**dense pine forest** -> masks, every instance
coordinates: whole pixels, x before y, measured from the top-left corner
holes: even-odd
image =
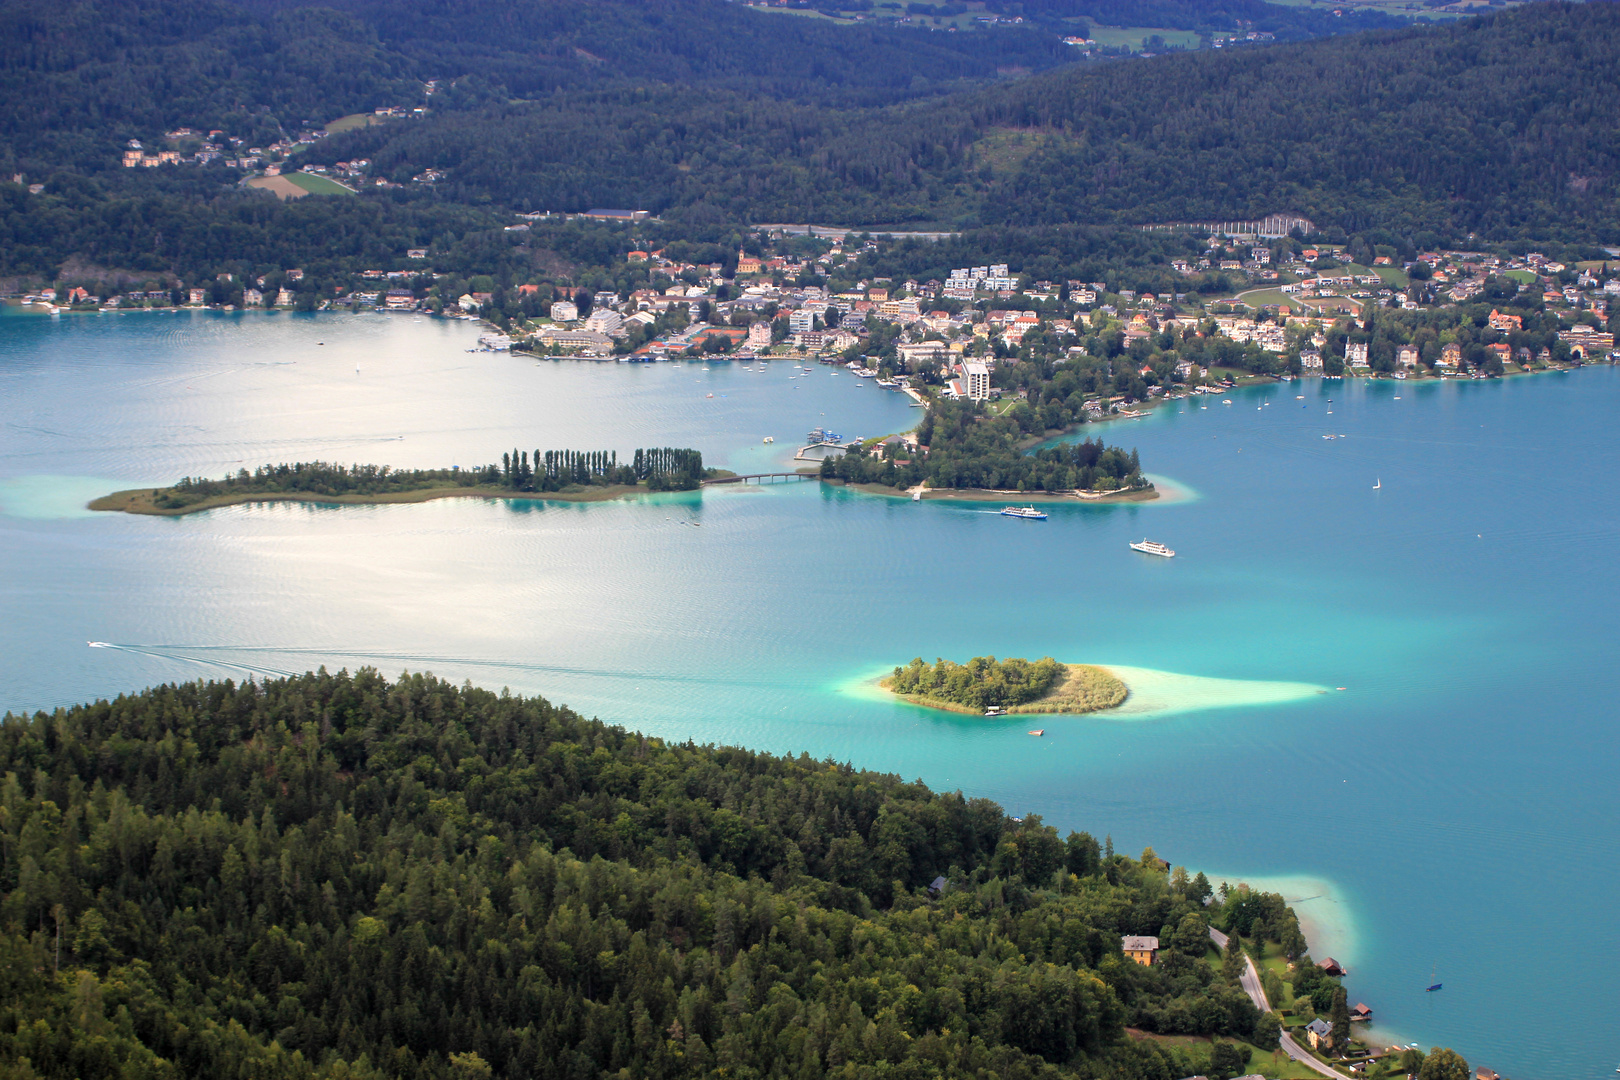
[[[1286,209],[1353,231],[1371,227],[1460,236],[1564,238],[1614,229],[1620,148],[1605,120],[1620,107],[1620,87],[1608,75],[1620,61],[1620,11],[1612,4],[1547,3],[1443,27],[1388,31],[1267,48],[1190,54],[1125,65],[1083,65],[998,87],[887,109],[840,110],[819,102],[618,87],[498,106],[397,129],[370,128],[321,145],[318,160],[363,154],[388,169],[443,167],[449,195],[486,194],[526,209],[583,207],[589,199],[680,214],[755,221],[812,220],[861,225],[1139,223],[1255,217]]]
[[[1085,229],[1109,259],[1131,259],[1130,225],[1301,212],[1329,232],[1383,232],[1418,247],[1482,240],[1615,242],[1620,148],[1608,119],[1619,111],[1620,11],[1613,3],[1540,3],[1441,26],[1389,29],[1287,44],[1161,56],[1149,61],[1075,63],[1054,19],[1104,13],[1078,4],[1027,5],[1025,25],[953,34],[762,13],[720,0],[446,5],[427,0],[395,4],[144,0],[21,0],[0,10],[0,176],[44,185],[38,193],[0,181],[0,275],[48,277],[63,265],[211,278],[233,260],[265,268],[340,262],[346,271],[399,258],[405,246],[433,245],[438,271],[496,274],[507,260],[499,231],[513,212],[627,206],[656,211],[681,236],[769,221],[991,229],[1033,245],[1051,228]],[[369,176],[397,186],[282,205],[219,163],[125,170],[119,158],[129,138],[157,146],[174,125],[225,132],[246,147],[295,138],[345,114],[385,106],[426,110],[418,117],[344,131],[308,145],[291,164],[369,160]],[[1254,23],[1256,0],[1207,8],[1207,19]],[[1169,27],[1194,22],[1202,6],[1167,3],[1153,14]],[[435,184],[412,183],[429,168],[441,174]]]
[[[549,703],[408,674],[395,682],[368,670],[256,683],[193,682],[0,723],[0,1065],[9,1078],[746,1076],[1154,1078],[1237,1073],[1250,1051],[1229,1038],[1275,1045],[1275,1016],[1261,1017],[1208,951],[1206,920],[1302,954],[1298,923],[1279,897],[1240,891],[1213,897],[1204,876],[1173,872],[1150,850],[1133,860],[1079,832],[1062,839],[1036,816],[1010,820],[997,805],[836,763],[661,741],[586,719]],[[1121,956],[1121,934],[1159,934],[1167,952],[1151,969]],[[1128,1037],[1126,1028],[1217,1037],[1182,1047]]]
[[[67,165],[87,173],[115,171],[124,139],[151,139],[169,128],[221,129],[258,144],[376,106],[429,105],[440,112],[465,112],[481,105],[619,85],[708,87],[715,92],[828,105],[877,106],[996,79],[1001,69],[1029,72],[1073,61],[1072,52],[1052,33],[1025,27],[962,35],[934,35],[762,14],[723,0],[473,2],[329,0],[319,3],[266,0],[17,0],[0,8],[0,165],[34,172]],[[429,79],[441,84],[438,95],[425,93]]]

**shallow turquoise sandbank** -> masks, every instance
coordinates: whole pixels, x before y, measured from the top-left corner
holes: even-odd
[[[1145,503],[1134,503],[1129,505],[1152,506],[1161,506],[1201,501],[1203,497],[1200,492],[1187,483],[1160,474],[1144,473],[1144,477],[1151,483],[1159,494],[1159,498]]]
[[[1152,669],[1113,665],[1096,665],[1111,672],[1126,684],[1130,696],[1117,708],[1086,714],[1015,714],[1009,719],[1029,719],[1035,716],[1051,721],[1082,716],[1093,719],[1135,721],[1200,710],[1278,704],[1301,700],[1327,693],[1327,688],[1309,683],[1226,679],[1180,674]],[[869,701],[881,701],[947,715],[942,711],[904,701],[880,687],[879,682],[893,672],[892,667],[869,670],[837,687],[841,694]]]
[[[61,475],[29,475],[0,480],[0,516],[22,519],[53,520],[96,516],[87,506],[88,502],[114,490],[141,486],[124,481],[113,481],[103,478]]]
[[[1101,718],[1135,720],[1202,710],[1280,704],[1328,693],[1328,688],[1310,683],[1216,678],[1119,665],[1098,665],[1106,668],[1123,681],[1129,689],[1129,696],[1121,706],[1095,715]]]

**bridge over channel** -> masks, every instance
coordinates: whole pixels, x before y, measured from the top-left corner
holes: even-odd
[[[762,484],[767,483],[802,481],[819,481],[819,474],[815,472],[776,472],[768,473],[737,475],[701,481],[703,486],[710,486],[754,482]]]

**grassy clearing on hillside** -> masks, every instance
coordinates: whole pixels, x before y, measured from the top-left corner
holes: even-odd
[[[305,197],[310,194],[308,190],[292,182],[288,176],[257,176],[247,181],[247,186],[270,191],[283,201]]]
[[[299,172],[297,173],[285,174],[285,178],[308,193],[319,195],[355,195],[355,190],[329,178],[313,174]]]
[[[1237,295],[1234,299],[1238,302],[1254,307],[1289,305],[1295,307],[1303,306],[1298,296],[1283,293],[1276,289],[1258,289],[1243,292]]]
[[[1090,37],[1101,46],[1114,47],[1126,46],[1134,52],[1143,51],[1143,40],[1158,34],[1168,46],[1196,49],[1200,46],[1200,36],[1196,31],[1149,27],[1113,27],[1092,25]]]
[[[1039,150],[1051,147],[1060,147],[1068,141],[1061,135],[1049,132],[1023,130],[1014,128],[995,128],[973,143],[969,153],[975,166],[988,165],[995,174],[1009,174],[1017,170],[1027,158]]]
[[[357,113],[344,116],[326,125],[325,129],[330,135],[382,123],[382,119],[371,113]]]
[[[852,17],[843,17],[827,14],[817,10],[811,9],[788,8],[748,5],[752,10],[764,12],[793,15],[803,17],[815,18],[840,24],[849,24],[855,21]]]

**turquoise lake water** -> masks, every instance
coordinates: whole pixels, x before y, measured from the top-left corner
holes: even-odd
[[[778,467],[810,427],[874,436],[915,422],[906,398],[819,367],[801,380],[781,361],[759,374],[732,364],[598,365],[469,352],[476,327],[407,317],[163,314],[52,318],[0,315],[0,597],[0,707],[47,708],[165,681],[371,664],[528,691],[657,735],[833,756],[977,795],[1162,856],[1229,881],[1275,881],[1311,924],[1314,952],[1349,964],[1351,998],[1371,1004],[1390,1038],[1446,1046],[1516,1078],[1613,1075],[1620,930],[1609,915],[1620,892],[1617,691],[1620,680],[1620,372],[1608,367],[1489,383],[1295,382],[1181,404],[1099,430],[1185,494],[1155,505],[1053,507],[1045,523],[801,484],[594,504],[459,500],[377,507],[243,506],[173,520],[86,512],[82,502],[106,491],[285,460],[325,459],[426,467],[496,460],[503,449],[697,446],[709,462],[745,472]],[[1029,717],[993,723],[884,702],[865,686],[892,663],[986,653],[1141,667],[1146,707],[1121,718],[1043,718],[1045,738],[1028,737]],[[1171,561],[1129,551],[1145,535],[1179,550]],[[1209,687],[1152,671],[1265,684]]]

